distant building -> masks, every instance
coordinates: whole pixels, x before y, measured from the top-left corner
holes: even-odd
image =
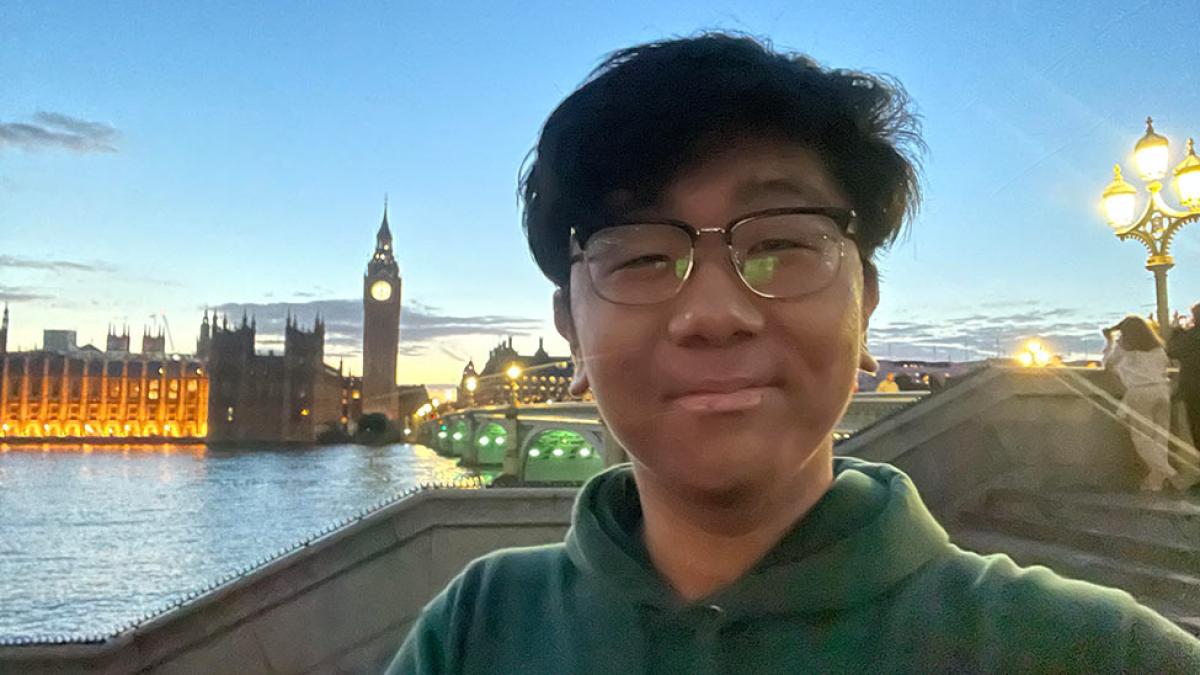
[[[9,310],[6,302],[3,312],[2,320],[0,318],[0,355],[7,353],[7,343],[9,324]]]
[[[400,385],[398,388],[398,409],[399,419],[406,420],[412,415],[423,405],[431,400],[428,389],[423,385]]]
[[[535,403],[561,401],[571,399],[568,388],[573,376],[573,364],[569,356],[550,356],[544,349],[543,340],[539,339],[538,350],[532,355],[522,355],[517,352],[510,337],[493,348],[482,371],[475,373],[473,361],[469,362],[463,372],[458,391],[459,406],[470,406],[472,399],[475,405],[501,405],[510,403],[514,397],[521,403]],[[515,383],[507,375],[508,369],[515,365],[522,371]],[[473,396],[467,387],[467,380],[475,376],[477,384]]]
[[[15,353],[0,350],[0,438],[100,438],[155,439],[202,438],[207,434],[208,381],[201,361],[185,357],[157,358],[129,354],[127,350],[102,352],[89,345],[76,349],[74,331],[47,331],[50,341],[43,346],[57,348]],[[7,333],[8,316],[6,310],[2,330]]]
[[[394,254],[393,240],[388,222],[386,201],[383,218],[376,236],[376,245],[363,278],[363,411],[367,413],[383,413],[393,420],[400,418],[399,403],[399,392],[396,385],[402,284]]]
[[[345,424],[352,394],[341,372],[324,363],[325,324],[318,316],[311,330],[303,330],[289,315],[285,328],[285,346],[283,355],[255,354],[256,325],[243,316],[241,324],[231,328],[226,320],[212,327],[208,369],[211,382],[209,401],[209,441],[217,442],[313,442],[323,430]]]
[[[72,330],[47,329],[43,331],[43,349],[48,352],[61,353],[72,353],[78,351],[76,331]]]
[[[858,391],[871,392],[875,391],[878,383],[890,373],[894,373],[900,390],[907,391],[936,390],[985,365],[985,361],[925,361],[912,359],[906,360],[885,360],[881,359],[876,373],[859,372],[857,383]]]

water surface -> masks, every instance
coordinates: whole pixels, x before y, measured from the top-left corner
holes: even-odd
[[[17,446],[0,444],[0,637],[101,634],[166,605],[187,592],[250,565],[388,497],[423,483],[452,481],[463,474],[453,460],[442,458],[426,447],[401,444],[378,447],[347,445],[302,449],[217,450],[196,446]]]

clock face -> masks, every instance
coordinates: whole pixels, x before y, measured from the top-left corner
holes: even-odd
[[[390,283],[384,280],[380,280],[373,283],[370,287],[370,295],[377,301],[383,302],[388,300],[392,294],[392,287]]]

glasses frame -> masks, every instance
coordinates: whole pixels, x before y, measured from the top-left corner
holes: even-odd
[[[677,219],[643,219],[614,222],[595,229],[585,239],[581,239],[575,227],[571,228],[571,238],[578,244],[579,252],[571,255],[570,263],[584,262],[588,281],[595,293],[610,303],[628,306],[650,306],[665,302],[676,297],[688,281],[695,266],[695,248],[701,234],[722,234],[727,251],[727,258],[736,275],[747,289],[757,296],[769,299],[793,299],[822,291],[829,285],[796,295],[774,295],[762,292],[750,285],[739,268],[733,245],[733,232],[739,225],[764,218],[787,215],[817,215],[827,217],[836,224],[841,235],[837,257],[839,271],[842,260],[845,256],[845,240],[855,241],[857,214],[852,208],[825,206],[798,206],[764,209],[739,216],[722,227],[698,228],[688,222]],[[613,300],[604,295],[596,285],[587,262],[587,242],[596,234],[613,226],[664,225],[675,227],[687,233],[691,241],[691,248],[688,267],[674,293],[662,300],[645,303],[632,303]]]

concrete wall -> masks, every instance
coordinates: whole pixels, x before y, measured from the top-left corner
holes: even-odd
[[[934,514],[947,521],[989,487],[1014,486],[1050,489],[1071,486],[1131,488],[1143,474],[1134,454],[1128,429],[1115,418],[1117,384],[1103,371],[1079,369],[1025,369],[993,366],[907,410],[867,428],[837,446],[835,453],[895,464],[910,475]]]
[[[232,673],[339,673],[378,672],[396,650],[422,608],[470,560],[498,548],[562,541],[576,491],[559,489],[494,489],[490,490],[426,490],[399,501],[180,607],[99,644],[0,646],[0,673],[157,673],[161,674]]]

